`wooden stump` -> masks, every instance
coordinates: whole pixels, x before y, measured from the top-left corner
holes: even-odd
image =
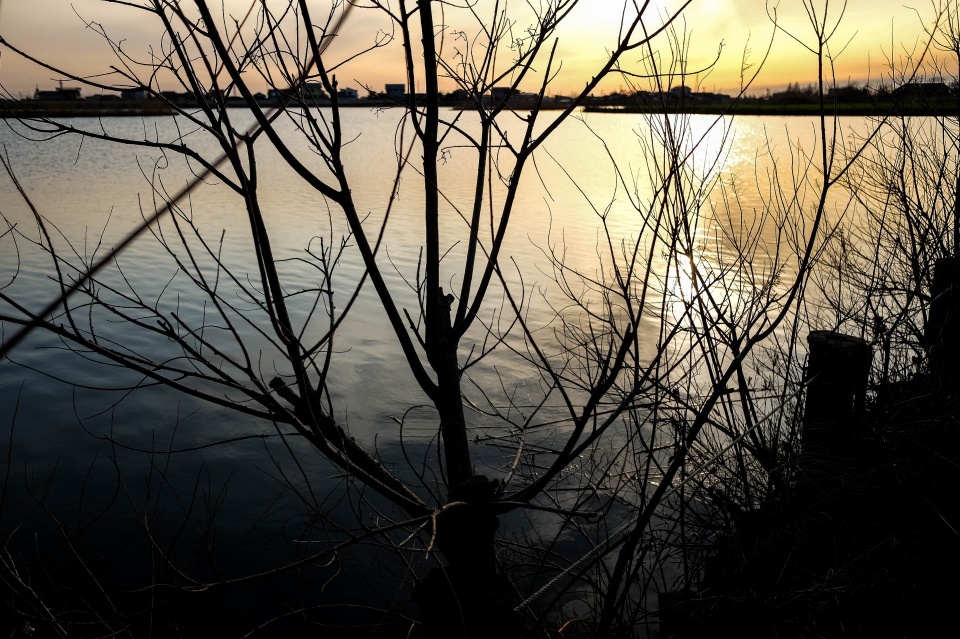
[[[960,377],[957,370],[960,363],[960,299],[960,261],[956,258],[943,258],[935,264],[929,315],[925,331],[925,337],[930,373],[945,386],[955,386]]]
[[[803,445],[805,450],[818,450],[828,454],[847,452],[852,439],[858,435],[865,407],[865,398],[872,353],[870,345],[863,339],[830,331],[812,331],[808,336],[809,350],[807,372],[808,383],[803,424]]]
[[[422,625],[422,638],[427,639],[483,639],[519,636],[519,617],[513,610],[515,603],[514,588],[499,568],[495,552],[495,536],[499,523],[492,504],[498,484],[481,476],[475,476],[450,493],[451,504],[435,518],[435,542],[447,561],[447,566],[434,568],[414,588],[414,598],[420,608]]]

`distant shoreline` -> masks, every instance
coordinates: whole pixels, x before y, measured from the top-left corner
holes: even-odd
[[[0,119],[19,118],[31,119],[36,118],[107,117],[142,116],[146,117],[174,115],[181,110],[200,109],[199,104],[173,104],[158,100],[80,100],[76,101],[58,100],[29,100],[0,100]],[[396,102],[379,99],[342,99],[337,106],[348,108],[394,108],[402,105]],[[227,109],[247,109],[248,105],[243,101],[231,98],[227,105]],[[277,102],[265,100],[257,104],[264,109],[277,106]],[[312,106],[322,108],[330,107],[330,101],[318,101]],[[459,103],[451,105],[441,103],[441,106],[460,106]]]
[[[139,116],[164,116],[173,114],[171,107],[162,101],[146,101],[140,102],[116,100],[102,101],[82,101],[2,100],[0,104],[0,118],[38,118]]]
[[[136,101],[119,100],[99,101],[77,101],[1,100],[0,105],[0,118],[128,117],[133,116],[150,117],[174,115],[177,110],[160,100]],[[816,103],[796,103],[749,99],[735,102],[715,103],[605,104],[586,104],[581,107],[587,113],[603,113],[717,115],[784,116],[816,116],[820,114],[820,105]],[[939,101],[932,103],[877,101],[873,102],[850,102],[824,103],[824,114],[831,116],[859,116],[863,117],[898,116],[960,117],[960,105],[956,102]],[[402,105],[384,100],[357,99],[340,101],[338,106],[346,108],[395,108]],[[541,105],[541,110],[556,110],[568,106],[550,101]],[[461,101],[450,102],[442,101],[440,106],[456,108],[470,108]],[[525,101],[507,107],[519,111],[529,110],[533,105]],[[227,108],[248,108],[245,104],[228,104]],[[329,103],[319,103],[317,107],[329,107]],[[268,108],[274,104],[261,104],[261,108]]]
[[[723,104],[651,105],[620,105],[614,106],[592,105],[583,107],[586,112],[603,113],[679,114],[777,116],[816,116],[821,114],[820,105],[815,103],[776,103],[752,100]],[[824,103],[823,114],[830,116],[931,116],[935,117],[960,116],[960,107],[956,102],[952,105],[943,103],[934,104],[885,102],[881,101],[864,103],[832,103],[828,101]]]

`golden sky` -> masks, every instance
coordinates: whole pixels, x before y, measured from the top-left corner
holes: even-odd
[[[806,84],[816,79],[817,59],[789,35],[809,44],[816,42],[801,0],[694,0],[676,24],[678,36],[686,39],[688,71],[714,64],[709,73],[692,74],[681,82],[708,91],[734,92],[740,84],[743,60],[756,72],[769,46],[770,54],[750,92],[782,89],[789,81]],[[148,61],[151,48],[162,45],[157,21],[142,11],[93,0],[0,0],[0,35],[11,43],[78,75],[102,73],[118,61],[97,31],[99,23],[135,61]],[[850,0],[830,45],[837,82],[876,80],[888,73],[891,49],[899,60],[905,51],[915,50],[923,39],[922,20],[930,20],[936,0],[865,0]],[[559,34],[558,53],[564,64],[549,93],[569,93],[582,87],[600,65],[607,50],[616,45],[624,0],[582,0]],[[338,71],[340,86],[381,88],[387,82],[404,82],[402,60],[396,47],[387,47],[355,60]],[[21,60],[7,49],[0,56],[0,82],[10,93],[31,93],[35,87],[51,88],[58,75]],[[354,10],[330,53],[345,57],[374,42],[379,30],[389,30],[389,23],[370,10]],[[651,0],[646,15],[648,28],[656,27],[665,13],[682,3],[675,0]],[[524,1],[514,0],[507,6],[516,20],[517,34],[530,22]],[[444,18],[451,34],[457,27],[470,34],[478,27],[448,11]],[[643,71],[642,59],[651,52],[638,48],[623,58],[626,69]],[[831,24],[840,18],[841,2],[812,1],[819,14],[828,9]],[[665,39],[653,51],[662,69],[669,67],[670,52]],[[602,86],[601,92],[629,89],[629,80],[614,76]],[[485,24],[492,24],[491,0],[474,0]],[[227,0],[227,14],[242,15],[246,0]],[[325,14],[330,1],[313,1],[315,23]],[[265,0],[270,8],[281,9],[286,0]],[[445,42],[450,53],[458,44],[451,36]],[[264,81],[251,82],[257,90],[266,90]],[[772,15],[784,30],[775,32]],[[503,50],[501,60],[508,61],[510,50]],[[543,76],[534,74],[531,81],[539,81]],[[456,88],[448,83],[441,90]]]

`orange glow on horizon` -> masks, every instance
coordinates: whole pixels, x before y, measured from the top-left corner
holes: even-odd
[[[694,0],[674,26],[689,69],[702,72],[689,74],[681,83],[706,91],[733,93],[756,72],[773,40],[769,56],[748,92],[755,95],[769,88],[776,91],[795,81],[803,85],[816,81],[817,59],[792,38],[811,44],[810,22],[799,3],[764,0]],[[81,76],[101,73],[118,62],[102,39],[80,20],[102,22],[131,55],[145,61],[162,40],[153,21],[145,20],[143,12],[90,0],[4,0],[0,17],[0,34],[14,43]],[[889,71],[887,65],[891,47],[901,53],[917,48],[922,39],[921,18],[929,20],[929,6],[917,12],[903,6],[901,0],[875,0],[868,4],[850,2],[831,47],[832,53],[843,52],[834,62],[837,84],[877,82]],[[598,69],[621,32],[624,0],[593,0],[579,4],[558,32],[558,52],[563,65],[548,94],[570,94],[581,90]],[[386,47],[352,63],[338,74],[342,86],[379,88],[405,79],[398,50]],[[0,83],[11,93],[31,94],[35,87],[52,88],[55,80],[50,71],[35,66],[4,50],[0,59]],[[355,12],[336,46],[340,51],[358,51],[371,43],[385,23],[368,10]],[[643,59],[658,58],[661,71],[670,68],[669,60],[677,54],[662,37],[651,52],[642,48],[629,52],[622,61],[625,69],[642,74],[647,69]],[[645,26],[651,30],[662,24],[663,17],[684,4],[681,0],[653,0],[645,13]],[[630,78],[613,75],[600,84],[598,94],[630,89]],[[515,2],[506,6],[516,12],[515,30],[520,34],[531,19],[527,3]],[[538,64],[525,90],[537,90],[545,64]],[[455,10],[448,6],[441,14],[451,22],[447,34],[460,27]],[[486,25],[491,1],[480,0],[476,8]],[[236,14],[247,0],[227,0]],[[816,1],[818,7],[829,5],[837,15],[839,4]],[[782,30],[774,35],[773,14]],[[636,6],[628,2],[628,21]],[[479,30],[475,21],[463,29]],[[504,66],[511,57],[504,48]],[[457,88],[450,81],[441,90]]]

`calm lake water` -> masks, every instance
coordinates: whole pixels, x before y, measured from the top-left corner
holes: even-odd
[[[59,517],[67,528],[88,525],[100,511],[107,511],[86,542],[109,568],[124,544],[137,544],[137,518],[163,526],[186,519],[203,522],[215,515],[220,532],[217,551],[235,558],[228,571],[236,574],[269,558],[244,556],[248,543],[295,540],[314,518],[295,492],[313,493],[333,519],[356,520],[336,472],[307,447],[259,437],[206,447],[217,442],[273,433],[271,425],[149,385],[131,372],[87,362],[47,335],[34,334],[0,365],[1,476],[5,477],[1,530],[21,536],[35,529],[55,541],[51,516]],[[615,242],[639,234],[640,211],[655,199],[650,174],[656,172],[656,129],[635,114],[586,114],[564,124],[529,167],[502,260],[515,290],[527,296],[529,326],[543,332],[564,308],[546,250],[563,250],[566,267],[597,275],[602,215]],[[87,260],[136,226],[155,206],[150,184],[174,193],[192,173],[178,156],[69,136],[36,142],[41,137],[0,121],[0,144],[34,205],[56,229],[54,244]],[[695,209],[723,211],[722,222],[704,215],[696,234],[703,239],[698,259],[720,263],[732,240],[723,233],[757,227],[760,247],[753,265],[761,273],[778,240],[773,223],[762,223],[762,212],[776,197],[772,184],[807,178],[791,211],[801,222],[819,179],[806,158],[818,152],[816,121],[805,118],[738,118],[734,121],[695,115],[683,122],[689,179],[712,187]],[[338,418],[360,442],[377,446],[384,461],[405,473],[395,417],[427,402],[409,372],[369,284],[362,292],[336,343],[329,390]],[[263,150],[259,162],[261,198],[274,245],[290,288],[318,286],[317,272],[302,260],[305,247],[339,242],[346,226],[277,156]],[[397,167],[398,111],[344,110],[345,162],[353,174],[352,191],[370,229],[383,221]],[[400,305],[415,315],[423,195],[416,173],[408,170],[400,184],[379,258]],[[145,236],[121,257],[108,282],[123,288],[125,278],[136,291],[190,321],[210,312],[153,237]],[[243,206],[235,194],[212,179],[193,195],[185,212],[210,243],[239,278],[256,278]],[[451,137],[439,172],[445,202],[442,229],[450,291],[457,288],[466,203],[474,191],[471,153]],[[10,234],[0,239],[0,281],[5,293],[36,310],[56,294],[49,257]],[[521,413],[538,400],[538,386],[523,357],[502,348],[469,370],[470,378],[500,409]],[[176,140],[179,136],[209,157],[217,152],[212,140],[168,119],[118,118],[74,123],[133,139]],[[434,419],[429,409],[414,409],[405,416],[406,454],[432,459]],[[6,175],[0,177],[0,213],[32,237],[36,224]],[[349,240],[332,283],[345,300],[363,272]],[[115,324],[103,337],[160,355],[165,346]],[[495,477],[506,453],[484,440],[475,447],[479,459]],[[322,172],[320,161],[289,126],[285,132],[299,158]],[[501,295],[498,287],[480,317],[499,331]],[[501,426],[476,413],[470,417],[478,436],[492,434]],[[291,302],[297,317],[306,317],[316,298],[304,293]],[[868,128],[866,119],[842,119],[841,137]],[[840,189],[830,202],[831,217],[845,211],[850,197]],[[656,344],[659,325],[640,326],[642,343]],[[476,130],[475,114],[464,114],[459,123],[467,131]],[[201,535],[180,531],[181,541],[202,546]],[[306,337],[323,333],[322,322],[304,329]],[[480,349],[486,332],[479,329],[469,336]],[[470,398],[480,407],[487,398],[468,387]],[[199,573],[214,574],[212,565],[197,560]],[[190,450],[170,457],[145,451]],[[266,372],[272,364],[267,356],[259,363]],[[163,237],[172,238],[173,226],[166,224]],[[519,121],[510,139],[520,139]]]

